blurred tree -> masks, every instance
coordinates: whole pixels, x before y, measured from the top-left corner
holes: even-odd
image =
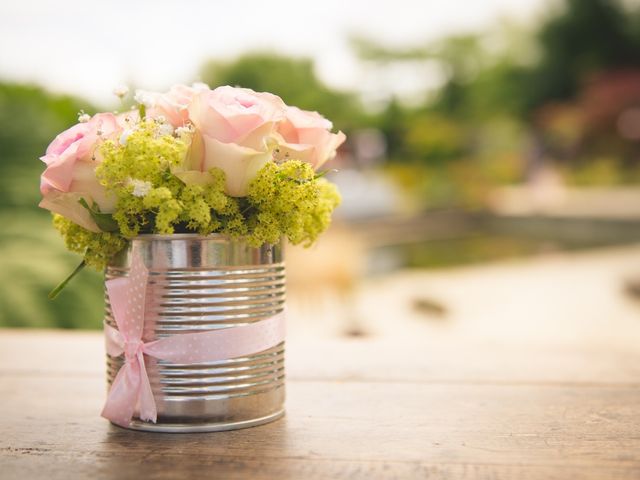
[[[607,70],[640,66],[640,9],[637,5],[633,7],[626,7],[618,0],[564,0],[559,12],[552,15],[540,28],[536,36],[540,46],[541,57],[538,63],[530,72],[527,81],[522,83],[522,93],[526,99],[526,105],[529,110],[534,109],[552,100],[565,100],[575,97],[585,79],[592,74]]]
[[[421,47],[389,48],[360,37],[351,37],[351,46],[361,60],[387,68],[396,63],[411,61],[438,62],[445,81],[428,100],[428,107],[448,115],[467,118],[471,115],[479,118],[497,114],[509,114],[524,117],[549,101],[566,100],[577,96],[586,78],[603,71],[640,67],[640,4],[618,0],[561,0],[533,34],[508,22],[500,24],[489,34],[472,34],[454,35]]]
[[[43,153],[43,146],[47,145],[56,134],[77,122],[78,111],[82,108],[87,108],[87,103],[67,95],[52,95],[39,87],[6,83],[0,83],[0,124],[2,128],[0,132],[0,148],[3,153],[0,159],[1,165],[6,165],[16,155],[32,154],[37,157]]]
[[[288,104],[297,106],[304,109],[317,111],[333,121],[336,129],[348,130],[360,125],[363,115],[361,107],[355,94],[333,90],[322,83],[316,76],[312,60],[305,58],[291,58],[268,52],[247,53],[231,61],[212,60],[205,63],[201,71],[201,79],[212,87],[225,84],[250,88],[257,91],[267,91],[278,95]]]
[[[77,122],[78,111],[82,108],[89,109],[89,104],[76,98],[60,95],[53,95],[38,87],[4,83],[0,83],[0,206],[5,208],[9,206],[23,206],[29,208],[36,208],[38,193],[38,175],[43,166],[39,159],[44,153],[46,147],[57,134]]]
[[[446,117],[431,113],[424,115],[416,115],[409,124],[404,139],[405,152],[412,158],[434,162],[442,162],[459,157],[463,154],[466,144],[465,136],[466,132],[459,124]]]
[[[54,302],[48,300],[47,293],[77,265],[79,258],[65,249],[62,241],[51,225],[49,213],[37,207],[39,200],[39,176],[44,167],[39,158],[56,135],[76,122],[79,109],[93,111],[92,107],[78,98],[51,94],[42,88],[8,83],[0,83],[0,225],[0,252],[0,326],[54,328],[100,328],[102,321],[101,275],[87,270]]]
[[[446,81],[437,94],[432,108],[449,114],[464,113],[468,108],[470,87],[474,82],[487,61],[487,55],[482,46],[480,35],[457,35],[446,38],[435,44],[432,51],[432,56],[438,60],[445,75]]]
[[[396,99],[392,98],[383,111],[379,113],[376,117],[375,127],[379,129],[385,136],[387,144],[387,151],[389,156],[394,160],[401,160],[403,157],[405,144],[404,140],[409,121],[406,109],[402,107]]]
[[[548,158],[571,165],[565,172],[578,168],[603,173],[602,167],[588,169],[589,164],[603,157],[618,157],[621,161],[612,163],[628,170],[625,175],[607,175],[607,179],[635,179],[640,145],[636,139],[636,129],[627,122],[621,127],[622,115],[631,118],[640,106],[636,79],[640,73],[640,3],[621,0],[558,0],[546,18],[532,31],[504,21],[487,33],[455,35],[421,46],[391,48],[360,37],[351,38],[353,50],[368,65],[383,71],[408,62],[436,66],[443,83],[434,89],[432,79],[424,77],[425,90],[432,89],[423,105],[408,106],[391,101],[379,122],[389,138],[390,159],[409,163],[443,164],[464,159],[482,170],[489,168],[488,178],[517,180],[517,172],[533,171]],[[495,158],[509,158],[511,165],[518,156],[521,160],[521,168],[508,167],[509,172],[495,176]],[[509,125],[509,141],[495,141],[505,134],[504,125]],[[425,75],[433,75],[434,69],[423,69]]]

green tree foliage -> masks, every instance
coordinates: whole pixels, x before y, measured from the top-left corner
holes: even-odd
[[[93,272],[83,272],[73,289],[68,289],[54,302],[48,300],[47,293],[77,265],[77,258],[65,250],[63,243],[51,226],[51,218],[49,213],[36,207],[39,201],[39,176],[44,166],[39,159],[52,139],[61,131],[76,123],[79,110],[92,108],[84,101],[70,96],[53,95],[38,87],[4,83],[0,83],[0,225],[0,285],[0,326],[58,327],[67,328],[100,328],[102,321],[101,276]]]
[[[531,70],[526,83],[522,84],[523,92],[528,98],[527,107],[533,109],[551,100],[571,99],[579,89],[582,82],[591,74],[610,69],[640,66],[640,8],[626,9],[617,0],[565,0],[558,14],[551,16],[541,27],[536,36],[540,46],[541,56],[539,63]]]
[[[76,123],[78,111],[82,108],[88,108],[86,103],[69,96],[51,95],[39,87],[5,83],[0,83],[0,206],[21,206],[34,209],[38,198],[38,173],[44,164],[38,158],[43,155],[47,145],[59,132]]]
[[[551,135],[536,135],[540,142],[538,151],[544,151],[558,160],[576,165],[595,161],[607,152],[622,159],[619,164],[637,168],[637,149],[618,134],[614,120],[587,135],[580,128],[583,112],[578,103],[587,83],[601,73],[638,69],[640,65],[640,6],[618,0],[558,0],[539,25],[526,29],[508,22],[499,23],[491,31],[480,34],[458,34],[421,46],[394,49],[360,37],[352,38],[352,45],[361,60],[382,71],[401,65],[423,63],[439,70],[443,83],[430,92],[424,104],[406,107],[392,99],[377,123],[387,136],[390,158],[401,163],[435,166],[452,162],[463,161],[491,171],[497,170],[490,159],[519,156],[523,163],[533,130],[544,128],[540,110],[552,102],[565,102],[564,114],[573,112],[575,125],[569,125],[571,140],[564,150],[570,152],[569,158],[556,148]],[[557,114],[553,120],[554,129],[562,119]],[[636,174],[626,177],[637,178]]]
[[[359,125],[362,115],[360,106],[355,95],[350,93],[337,91],[326,86],[317,78],[312,60],[304,58],[292,58],[266,52],[248,53],[232,61],[223,61],[213,60],[206,62],[201,71],[201,79],[212,87],[223,85],[239,86],[259,91],[266,91],[279,95],[287,104],[297,106],[303,109],[317,111],[333,121],[336,129],[347,130]]]

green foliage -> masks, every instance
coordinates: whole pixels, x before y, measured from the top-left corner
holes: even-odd
[[[108,262],[112,257],[126,246],[126,242],[119,234],[108,232],[102,232],[98,233],[89,231],[67,219],[54,213],[53,218],[53,225],[57,229],[64,239],[66,248],[71,251],[83,255],[86,264],[100,271],[103,270]]]
[[[154,185],[159,185],[167,181],[167,175],[171,168],[179,166],[182,162],[189,146],[187,142],[181,138],[170,135],[163,135],[159,133],[159,124],[153,120],[141,121],[134,131],[127,136],[124,145],[119,142],[112,140],[106,141],[101,147],[101,152],[105,159],[96,169],[96,173],[101,182],[111,190],[119,197],[133,191],[133,185],[126,179],[132,179],[149,182]]]
[[[0,206],[9,207],[23,207],[35,209],[39,199],[38,184],[37,180],[43,165],[39,159],[52,139],[61,131],[77,122],[77,113],[82,108],[93,110],[88,104],[70,96],[53,95],[38,87],[0,82]]]
[[[534,108],[550,100],[572,98],[588,75],[612,68],[640,66],[640,25],[638,21],[640,14],[638,8],[626,12],[620,2],[611,0],[565,0],[559,12],[551,16],[538,31],[537,37],[543,56],[522,85],[523,94],[529,93],[527,107]]]
[[[424,180],[425,187],[415,190],[425,205],[461,205],[478,196],[473,191],[488,191],[508,178],[513,182],[520,181],[540,163],[550,160],[559,165],[569,183],[591,185],[636,182],[638,178],[639,153],[638,142],[621,136],[617,122],[622,112],[638,102],[631,86],[640,67],[640,5],[622,0],[557,0],[541,23],[525,28],[504,20],[486,33],[455,35],[430,43],[406,48],[395,48],[359,38],[352,40],[355,50],[362,60],[383,72],[398,66],[422,65],[439,71],[444,83],[430,91],[423,105],[408,106],[392,99],[374,124],[383,131],[388,141],[388,154],[391,162],[424,171],[433,181]],[[499,176],[499,161],[504,161],[507,166]],[[476,169],[478,175],[462,174]],[[513,168],[513,158],[520,168]]]
[[[124,144],[111,140],[107,141],[101,146],[102,162],[96,169],[96,176],[105,188],[114,194],[118,200],[113,218],[117,223],[122,234],[126,237],[132,237],[140,233],[173,233],[172,225],[182,212],[182,206],[178,200],[184,185],[179,179],[171,174],[171,169],[179,166],[183,161],[189,145],[186,141],[179,137],[159,134],[159,124],[152,120],[142,122],[133,132],[128,135]],[[148,185],[146,195],[135,195],[136,182]],[[150,208],[155,215],[153,219],[148,216]]]
[[[177,231],[204,234],[223,231],[235,235],[246,233],[245,229],[238,227],[244,223],[236,200],[224,194],[225,179],[222,171],[214,169],[210,172],[210,183],[206,185],[186,185],[171,172],[182,164],[189,145],[184,139],[170,135],[158,135],[158,125],[153,121],[146,121],[128,136],[124,145],[114,141],[105,142],[101,150],[104,160],[96,169],[97,176],[101,182],[118,200],[113,218],[117,223],[122,236],[130,238],[141,233],[171,234]],[[143,184],[143,192],[136,192],[137,185]]]
[[[232,61],[208,61],[201,70],[201,79],[212,87],[219,85],[230,85],[250,88],[256,91],[266,91],[279,95],[288,105],[295,105],[303,109],[317,111],[331,119],[338,130],[348,130],[361,124],[362,109],[355,95],[330,89],[317,78],[312,60],[305,58],[292,58],[268,52],[256,52],[243,55]]]
[[[93,205],[90,206],[84,198],[80,198],[79,202],[89,213],[91,217],[100,230],[107,232],[113,232],[118,231],[118,224],[113,218],[111,214],[105,213],[100,212],[98,204],[94,202]]]
[[[6,211],[0,210],[0,221],[3,227],[0,233],[0,281],[3,285],[0,289],[0,326],[8,327],[63,328],[101,328],[104,311],[102,274],[86,268],[74,281],[74,288],[65,289],[55,301],[49,301],[47,294],[61,279],[66,277],[78,264],[78,257],[65,249],[62,239],[51,226],[51,215],[44,211],[37,211],[34,206],[34,211],[13,208]]]
[[[247,219],[250,233],[249,238],[250,244],[274,243],[284,234],[293,245],[302,243],[309,247],[330,224],[332,211],[340,204],[340,197],[335,186],[321,178],[317,178],[312,167],[308,163],[292,160],[279,165],[268,163],[250,184],[247,198],[249,206],[247,210],[253,213]]]
[[[620,162],[617,158],[605,157],[597,157],[564,172],[564,176],[567,182],[571,185],[586,187],[601,186],[612,186],[627,183],[630,181],[637,181],[637,172],[635,176],[624,175],[621,167]]]
[[[44,165],[39,159],[52,139],[60,132],[76,123],[79,109],[91,112],[95,109],[85,101],[69,96],[52,94],[40,87],[0,82],[0,223],[4,226],[0,231],[0,283],[0,326],[17,327],[60,328],[101,328],[103,312],[101,274],[88,270],[81,273],[73,289],[68,289],[53,303],[48,298],[47,293],[79,263],[77,257],[64,248],[63,242],[51,226],[51,215],[37,206],[40,198],[38,179]]]
[[[460,156],[465,147],[465,131],[459,124],[445,117],[435,114],[417,116],[408,126],[404,140],[405,150],[412,158],[425,159],[432,161],[441,161]]]
[[[37,165],[37,158],[43,154],[44,148],[57,134],[77,121],[78,111],[82,108],[87,109],[87,103],[69,96],[49,94],[40,87],[5,83],[0,83],[0,133],[0,145],[2,153],[0,157],[0,166],[4,167],[8,164],[13,163],[12,159],[18,156],[24,158],[28,155],[33,156],[33,162]]]

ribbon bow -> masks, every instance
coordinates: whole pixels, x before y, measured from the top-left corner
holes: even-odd
[[[197,363],[218,361],[253,354],[275,346],[284,340],[284,314],[280,313],[264,320],[241,326],[188,334],[178,334],[145,343],[142,338],[144,324],[146,291],[148,271],[139,255],[134,253],[129,276],[107,280],[106,286],[110,304],[118,329],[105,324],[107,354],[114,357],[124,354],[125,361],[112,383],[102,415],[114,423],[124,427],[128,427],[138,406],[139,418],[145,421],[157,422],[157,409],[144,361],[145,355],[176,363]]]

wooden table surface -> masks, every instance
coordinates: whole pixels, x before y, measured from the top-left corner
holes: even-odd
[[[617,311],[616,302],[594,307],[583,316],[581,328],[571,328],[571,309],[565,305],[544,316],[537,313],[543,283],[548,290],[569,289],[575,308],[587,301],[606,301],[601,287],[587,283],[618,275],[630,257],[615,253],[585,260],[594,269],[610,273],[590,276],[580,269],[580,260],[570,259],[573,275],[553,275],[553,266],[565,272],[568,266],[550,262],[544,271],[538,262],[474,269],[461,273],[403,275],[372,283],[363,295],[377,298],[383,313],[386,291],[396,303],[408,301],[421,291],[430,291],[451,302],[446,291],[429,290],[428,285],[455,285],[455,292],[464,290],[476,316],[500,318],[502,309],[484,311],[482,305],[493,304],[488,283],[512,301],[520,287],[516,279],[526,274],[535,293],[529,305],[536,318],[527,315],[528,305],[520,305],[521,318],[511,318],[520,328],[486,326],[484,337],[475,333],[471,314],[461,307],[446,320],[393,318],[393,328],[376,327],[364,338],[313,334],[294,321],[287,347],[287,415],[272,424],[238,431],[203,434],[156,434],[128,431],[112,426],[98,415],[105,397],[103,344],[100,332],[76,332],[0,330],[0,479],[253,478],[333,479],[440,478],[550,479],[640,479],[640,345],[637,341],[639,319]],[[638,307],[626,304],[627,313]],[[569,328],[561,321],[566,314]]]

